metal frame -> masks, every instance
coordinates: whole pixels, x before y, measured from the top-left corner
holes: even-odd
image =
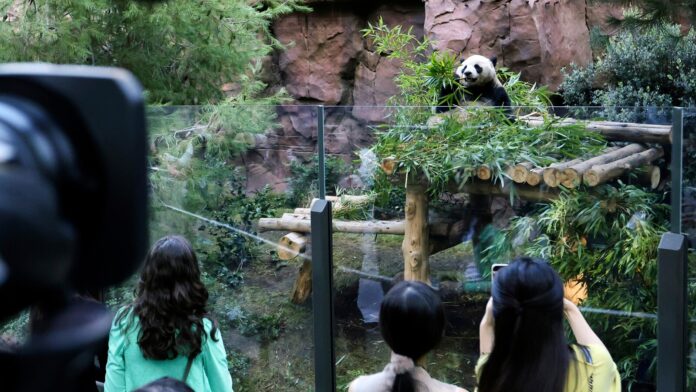
[[[686,392],[687,357],[688,339],[687,316],[687,239],[683,234],[668,233],[663,235],[658,248],[658,326],[657,337],[658,341],[657,352],[657,391],[662,392]]]
[[[317,136],[318,170],[318,182],[319,198],[323,200],[326,195],[325,166],[325,150],[324,141],[325,111],[323,105],[319,105],[317,108]]]
[[[683,152],[683,108],[674,108],[672,116],[672,137],[671,160],[670,172],[671,178],[671,232],[679,234],[683,231],[681,229],[682,195]]]
[[[313,314],[314,320],[314,353],[315,391],[335,391],[336,384],[335,367],[334,330],[335,321],[334,316],[333,297],[332,223],[331,203],[324,200],[318,200],[311,207],[312,291]]]

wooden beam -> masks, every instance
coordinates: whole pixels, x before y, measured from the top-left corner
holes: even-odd
[[[597,132],[603,135],[607,140],[616,141],[624,141],[646,143],[671,144],[671,125],[640,124],[636,123],[627,123],[604,121],[589,121],[584,123],[587,130]],[[529,116],[531,117],[522,116],[517,119],[531,126],[540,126],[544,124],[544,118]],[[578,120],[566,118],[555,123],[554,126],[564,126],[577,124]]]
[[[430,283],[430,275],[428,258],[430,249],[429,242],[428,217],[428,198],[426,192],[427,188],[419,184],[409,184],[406,188],[405,219],[405,224],[404,239],[402,245],[402,251],[404,259],[404,280],[416,280]]]

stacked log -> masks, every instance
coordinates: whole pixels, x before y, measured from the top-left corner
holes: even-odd
[[[562,185],[568,188],[574,188],[581,184],[583,175],[594,166],[609,163],[644,151],[646,148],[639,144],[634,143],[614,151],[611,151],[589,159],[568,167],[563,170],[563,181],[560,181]]]
[[[602,134],[607,140],[614,141],[623,141],[644,143],[671,144],[671,125],[665,125],[628,123],[605,121],[597,121],[581,122],[574,119],[566,118],[555,123],[556,126],[562,126],[573,125],[579,123],[584,123],[587,130],[593,131]],[[517,119],[531,126],[541,126],[545,124],[544,118],[537,116],[522,116]]]
[[[650,163],[662,157],[664,151],[660,148],[650,148],[650,149],[604,164],[594,166],[585,173],[583,177],[584,183],[589,186],[596,186],[603,183],[620,176],[626,171],[634,169]],[[653,169],[651,173],[651,187],[655,182],[655,176],[659,184],[659,168],[656,173]]]

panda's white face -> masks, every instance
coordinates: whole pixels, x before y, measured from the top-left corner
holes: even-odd
[[[472,55],[464,60],[456,70],[455,73],[460,82],[464,87],[482,85],[490,82],[496,78],[495,64],[489,59],[480,55]]]

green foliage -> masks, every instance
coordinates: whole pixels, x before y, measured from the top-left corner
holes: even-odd
[[[280,314],[264,314],[248,313],[242,310],[232,322],[233,327],[237,328],[242,335],[247,336],[256,336],[260,341],[265,342],[276,340],[285,327],[282,318]]]
[[[270,34],[270,25],[273,19],[283,14],[304,9],[298,0],[253,2],[238,0],[216,0],[201,2],[182,0],[171,0],[164,2],[144,2],[120,0],[28,0],[24,1],[2,1],[0,11],[5,16],[12,9],[17,17],[0,23],[0,62],[19,61],[37,61],[125,67],[132,71],[144,85],[150,101],[177,104],[204,103],[222,99],[221,85],[228,82],[244,83],[258,75],[261,58],[280,45]]]
[[[312,199],[318,197],[319,194],[317,181],[318,177],[319,161],[318,155],[314,155],[310,163],[305,163],[295,160],[291,161],[290,166],[290,176],[289,183],[290,193],[288,196],[288,204],[291,206],[302,206],[309,205]],[[325,183],[327,192],[336,189],[339,179],[345,174],[348,169],[347,165],[340,157],[327,155],[325,159]]]
[[[530,127],[520,123],[509,123],[503,112],[496,110],[474,110],[467,112],[467,118],[464,123],[453,117],[445,117],[442,123],[432,128],[391,126],[380,134],[378,144],[373,148],[379,157],[398,156],[398,171],[405,174],[423,175],[429,180],[432,193],[439,193],[452,179],[462,184],[470,180],[475,174],[474,170],[479,166],[485,165],[490,168],[496,181],[501,182],[506,179],[505,168],[512,162],[529,161],[542,168],[554,162],[600,152],[605,146],[605,141],[596,133],[586,131],[582,125],[560,125],[549,121],[539,127]]]
[[[662,203],[662,196],[647,192],[633,186],[614,187],[605,185],[588,192],[565,192],[549,205],[540,205],[535,213],[529,216],[515,218],[509,227],[501,232],[483,253],[487,263],[504,262],[517,255],[530,255],[548,259],[565,280],[578,279],[588,286],[589,297],[583,302],[583,306],[632,312],[657,313],[657,249],[661,234],[667,230],[669,206]],[[611,317],[588,314],[588,320],[611,351],[624,379],[631,383],[638,376],[637,367],[642,363],[648,365],[650,372],[654,372],[656,321],[650,318],[624,317],[618,320]]]
[[[427,177],[431,186],[430,193],[439,193],[451,179],[463,183],[469,180],[477,166],[486,165],[492,168],[497,181],[505,179],[504,169],[510,162],[529,161],[539,165],[548,164],[560,159],[572,158],[599,151],[605,143],[597,134],[585,131],[581,125],[559,126],[548,121],[543,127],[532,128],[520,123],[511,123],[502,110],[495,108],[469,108],[460,115],[442,115],[436,125],[429,122],[433,114],[429,107],[451,103],[457,92],[438,102],[438,97],[442,88],[462,89],[454,74],[457,57],[449,52],[428,54],[430,45],[428,39],[418,40],[410,30],[404,33],[400,26],[387,27],[381,19],[376,26],[370,25],[363,33],[373,40],[377,52],[402,63],[402,71],[394,78],[400,93],[392,98],[392,103],[410,106],[397,108],[392,115],[392,124],[380,128],[378,142],[373,148],[378,158],[395,157],[398,162],[397,170],[408,178],[410,174]],[[527,107],[545,114],[550,95],[547,89],[521,81],[520,75],[501,67],[498,75],[514,105]],[[387,180],[377,177],[377,206],[389,205],[399,196]]]
[[[610,18],[609,21],[616,25],[631,29],[644,28],[649,28],[661,23],[668,22],[676,23],[685,21],[696,22],[696,0],[592,0],[592,2],[613,4],[623,6],[627,6],[634,7],[621,19]]]
[[[604,57],[584,69],[573,65],[567,72],[561,87],[566,104],[580,106],[596,106],[629,107],[606,113],[610,118],[619,120],[640,121],[645,119],[637,114],[634,108],[653,106],[688,106],[696,104],[696,77],[696,31],[692,30],[682,37],[679,25],[662,24],[642,30],[627,30],[612,38],[607,45]]]
[[[376,52],[400,63],[402,70],[394,79],[400,93],[390,98],[390,104],[408,106],[434,106],[452,104],[456,96],[463,88],[453,73],[459,64],[459,60],[453,52],[430,52],[431,44],[427,37],[420,40],[413,33],[411,28],[404,33],[401,26],[388,27],[380,17],[377,25],[368,24],[368,28],[363,30],[363,35],[374,42]],[[548,105],[550,93],[545,87],[538,88],[534,85],[521,81],[519,74],[512,72],[505,68],[500,68],[497,75],[506,89],[513,105],[539,107]],[[442,88],[451,89],[455,92],[444,97],[438,103],[438,98]]]

